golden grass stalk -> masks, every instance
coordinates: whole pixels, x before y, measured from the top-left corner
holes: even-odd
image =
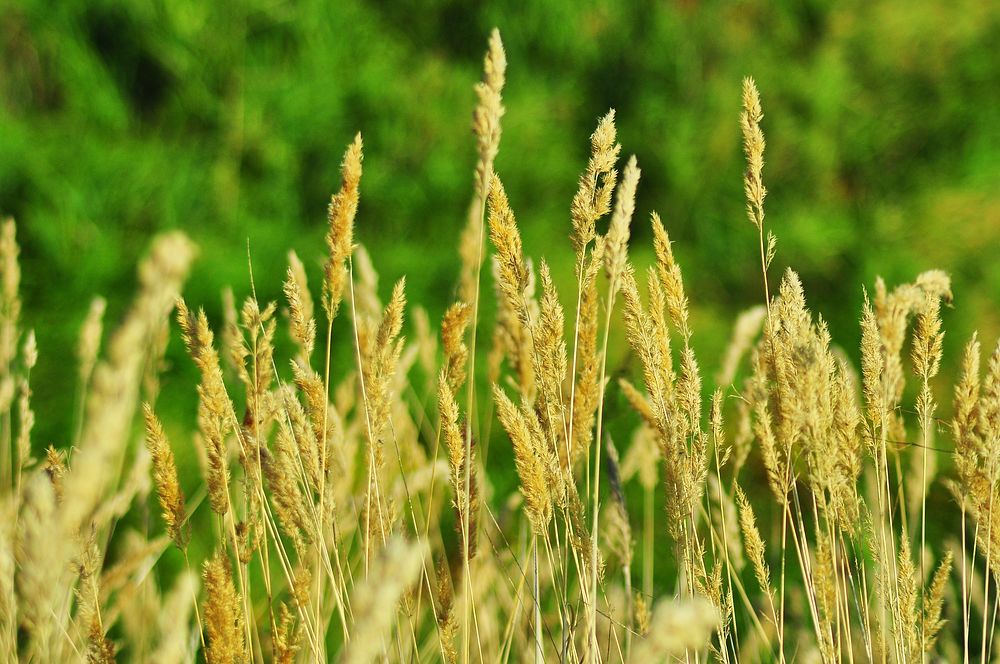
[[[764,202],[767,192],[763,182],[762,174],[764,162],[765,139],[760,124],[763,118],[759,92],[753,79],[748,77],[743,80],[743,110],[740,117],[740,123],[747,166],[744,176],[744,189],[746,201],[746,210],[748,218],[758,231],[759,248],[765,299],[765,304],[769,310],[771,297],[768,282],[767,271],[775,252],[776,240],[772,234],[768,232],[766,248],[764,233]]]
[[[519,393],[532,400],[536,391],[533,363],[533,344],[528,326],[522,324],[519,311],[521,306],[515,306],[506,295],[501,277],[501,265],[497,256],[493,256],[492,265],[494,288],[496,299],[496,311],[491,349],[487,358],[489,380],[494,383],[499,380],[503,362],[507,362]],[[524,299],[529,310],[529,317],[535,317],[537,310],[537,303],[534,297],[534,281],[529,264],[528,271],[528,283],[524,293]]]
[[[6,218],[0,225],[0,382],[0,394],[5,396],[4,403],[0,404],[0,411],[7,411],[12,397],[13,387],[12,364],[17,354],[20,331],[19,326],[21,303],[19,291],[21,274],[18,258],[20,251],[16,238],[16,226],[13,218]]]
[[[459,425],[459,408],[447,376],[447,368],[442,370],[438,385],[438,404],[442,434],[448,456],[449,479],[454,495],[454,504],[458,518],[457,526],[460,536],[464,541],[467,532],[470,538],[474,536],[466,522],[468,518],[471,505],[470,496],[466,493],[465,472],[467,461],[465,440]],[[469,543],[464,543],[462,551],[469,551]]]
[[[487,51],[483,63],[483,78],[475,87],[477,102],[473,117],[472,128],[476,137],[477,161],[474,173],[474,199],[469,209],[468,222],[462,233],[460,242],[461,270],[458,292],[459,300],[470,304],[472,311],[472,348],[474,352],[479,313],[480,278],[484,248],[484,221],[494,179],[494,161],[499,149],[502,128],[501,121],[505,111],[502,101],[502,93],[505,81],[507,63],[505,50],[498,30],[494,28],[489,38]],[[470,408],[473,391],[470,383],[469,394]],[[466,438],[470,440],[471,432],[469,428]],[[474,366],[475,355],[473,351],[472,361]]]
[[[103,330],[103,319],[106,306],[106,301],[102,298],[98,297],[93,299],[81,329],[77,347],[77,357],[79,364],[78,373],[81,386],[85,386],[89,381],[98,357]]]
[[[706,648],[713,633],[721,621],[721,617],[715,607],[708,601],[702,598],[679,601],[660,600],[655,604],[645,637],[635,642],[632,652],[632,660],[638,662],[664,661],[673,658],[690,658],[694,660],[695,654]]]
[[[773,594],[770,582],[770,571],[765,558],[766,548],[756,524],[756,519],[751,506],[743,490],[737,484],[736,488],[736,497],[739,514],[739,522],[744,542],[744,549],[751,562],[754,573],[760,589],[768,598],[771,605],[772,616],[777,625],[777,618],[771,598]]]
[[[88,397],[84,422],[72,466],[66,477],[64,507],[59,515],[67,533],[76,533],[87,517],[97,507],[113,477],[126,444],[137,405],[139,385],[147,341],[151,333],[161,325],[176,301],[194,255],[194,248],[182,234],[174,233],[162,236],[155,241],[149,255],[139,267],[140,291],[120,326],[109,340],[106,359],[97,363]]]
[[[230,505],[228,492],[229,478],[228,452],[226,446],[227,436],[232,429],[235,418],[233,407],[224,383],[218,355],[213,345],[214,338],[203,309],[194,315],[183,300],[177,300],[177,317],[188,352],[201,372],[202,377],[198,389],[199,398],[198,413],[199,434],[208,463],[208,475],[206,479],[210,506],[215,513],[222,516],[228,512]]]
[[[389,640],[392,630],[398,619],[399,603],[403,594],[417,579],[426,546],[420,543],[408,542],[399,537],[389,539],[379,555],[374,561],[368,578],[355,588],[351,602],[354,613],[354,635],[343,654],[342,661],[346,664],[360,664],[375,661],[379,653],[388,653],[391,646]]]
[[[223,553],[219,552],[205,562],[203,569],[206,597],[203,606],[203,613],[208,640],[206,659],[209,664],[234,664],[245,662],[248,656],[247,645],[244,637],[243,614],[240,600],[233,583],[232,572],[228,558]]]
[[[959,507],[932,501],[938,431],[934,389],[942,364],[941,303],[952,300],[948,276],[935,270],[891,290],[880,279],[861,309],[861,378],[808,306],[800,279],[789,270],[772,300],[766,283],[774,240],[764,241],[763,135],[759,93],[747,79],[741,124],[748,167],[744,180],[748,217],[759,233],[766,304],[739,317],[720,367],[706,427],[701,372],[692,347],[692,313],[668,232],[657,215],[652,216],[653,264],[643,294],[627,255],[639,173],[633,157],[618,182],[614,112],[600,118],[570,211],[577,284],[571,357],[555,271],[540,260],[537,282],[503,186],[495,175],[506,59],[494,32],[478,89],[476,190],[470,226],[461,243],[460,297],[441,321],[441,363],[426,314],[418,319],[416,344],[401,337],[406,301],[401,280],[383,309],[370,256],[352,243],[361,168],[360,137],[347,149],[341,187],[330,204],[322,304],[327,318],[326,363],[313,368],[317,326],[304,266],[293,253],[283,277],[291,357],[281,359],[276,305],[223,296],[222,348],[218,350],[206,315],[177,304],[185,344],[200,373],[195,448],[208,459],[204,489],[182,496],[183,474],[153,408],[145,404],[146,444],[132,447],[139,396],[154,402],[166,343],[165,326],[194,252],[178,234],[159,239],[140,269],[141,291],[99,361],[103,302],[92,303],[78,346],[82,416],[66,452],[50,447],[41,465],[33,460],[35,337],[20,328],[18,248],[12,223],[0,224],[0,414],[6,414],[0,513],[0,653],[36,662],[112,661],[116,654],[140,661],[426,661],[535,660],[736,662],[791,656],[831,661],[971,660],[973,638],[981,660],[994,650],[1000,551],[1000,345],[982,368],[978,336],[968,342],[950,416],[955,468],[943,467]],[[493,408],[476,400],[476,332],[487,204],[498,310],[488,371],[496,415],[511,443],[519,489],[507,496],[477,460],[477,439],[486,451]],[[158,583],[171,539],[188,557],[185,519],[204,494],[219,517],[217,529],[191,534],[217,551],[205,563],[203,654],[199,655],[190,613],[197,577],[184,573],[161,599]],[[352,306],[357,367],[331,365],[332,321],[345,296]],[[155,487],[168,534],[148,541],[125,515]],[[629,421],[614,412],[625,401],[640,415],[620,464],[609,433],[624,441]],[[723,420],[724,393],[749,355],[749,374],[733,396],[737,417]],[[625,497],[643,491],[643,534],[634,533]],[[433,491],[434,474],[447,474],[457,518]],[[246,391],[231,399],[220,354]],[[953,586],[951,550],[961,557],[961,603]],[[623,332],[634,359],[608,357]],[[674,541],[673,550],[655,548],[654,534],[664,528]],[[431,441],[440,432],[447,460],[430,458]],[[609,370],[626,399],[606,399]],[[619,290],[624,303],[623,330],[612,324]],[[642,562],[642,593],[632,589],[632,565]],[[622,576],[603,574],[608,553],[622,566]],[[649,611],[655,587],[685,602],[660,601]],[[750,505],[771,490],[772,511]],[[424,385],[409,380],[408,370],[419,361]],[[941,527],[926,525],[932,505],[941,512]],[[961,544],[948,526],[960,510]],[[907,390],[904,366],[910,364],[918,380]],[[597,223],[610,212],[609,233],[598,235]],[[666,521],[653,496],[663,486]],[[601,505],[601,464],[610,483]],[[644,390],[630,383],[633,368],[643,376]],[[597,282],[602,267],[610,280],[605,294]],[[425,410],[434,399],[441,428]],[[902,353],[915,319],[909,359]],[[329,634],[335,614],[344,633]],[[241,467],[229,468],[237,444]],[[921,435],[905,435],[915,419]]]
[[[576,382],[572,393],[572,431],[570,467],[588,451],[591,444],[599,397],[604,388],[599,382],[600,355],[598,350],[599,302],[597,280],[603,261],[603,240],[596,245],[595,250],[587,261],[581,275],[581,291],[577,317],[576,350],[574,354]]]
[[[64,543],[53,537],[58,522],[54,491],[47,476],[36,474],[24,482],[25,488],[20,516],[17,553],[17,574],[18,612],[26,632],[27,651],[39,661],[52,661],[62,653],[59,632],[64,615],[60,603],[65,581],[62,568]]]
[[[490,191],[494,160],[498,152],[501,134],[501,120],[505,112],[502,102],[502,91],[504,87],[507,63],[505,51],[498,30],[494,28],[489,38],[488,49],[484,59],[482,81],[476,85],[475,90],[478,100],[473,119],[473,129],[477,142],[477,151],[479,158],[476,168],[475,190],[480,201],[485,201]]]
[[[767,310],[765,306],[759,305],[743,311],[737,318],[719,370],[715,377],[715,383],[720,386],[727,386],[732,384],[736,376],[741,361],[752,347],[755,339],[761,331],[766,315]]]
[[[341,167],[342,186],[338,193],[333,196],[328,208],[328,230],[326,236],[328,256],[324,269],[322,304],[329,323],[335,318],[347,283],[347,273],[346,262],[354,248],[353,235],[354,223],[359,201],[359,185],[362,172],[362,139],[359,133],[348,147],[344,155]]]
[[[441,336],[444,355],[444,366],[442,376],[453,394],[457,392],[465,382],[466,376],[465,372],[468,359],[468,348],[464,340],[472,312],[468,304],[460,301],[453,304],[446,312],[442,321],[441,330]]]
[[[539,306],[539,314],[530,330],[534,343],[534,360],[536,381],[538,386],[537,411],[544,430],[557,449],[562,449],[560,442],[566,440],[563,386],[567,371],[567,358],[564,337],[564,313],[547,264],[543,260],[540,270],[542,296]]]
[[[363,382],[364,408],[368,441],[366,457],[367,467],[366,493],[363,500],[364,512],[366,560],[376,548],[385,542],[392,527],[391,507],[383,490],[384,445],[386,432],[390,427],[391,394],[390,389],[405,341],[399,337],[402,328],[405,305],[405,279],[400,279],[395,285],[390,300],[374,333],[366,332],[359,339],[360,369]]]
[[[290,331],[292,338],[300,348],[303,359],[307,361],[312,354],[315,345],[316,333],[316,324],[313,314],[313,305],[311,296],[309,292],[304,267],[294,252],[290,252],[286,279],[283,289],[289,305],[289,312],[291,324]]]
[[[161,508],[168,535],[179,549],[185,549],[190,533],[185,527],[186,514],[184,496],[179,483],[177,469],[172,449],[161,424],[149,403],[144,403],[143,408],[146,430],[146,444],[152,456],[154,479]]]
[[[591,136],[591,154],[585,172],[581,175],[578,188],[571,205],[571,215],[573,231],[571,236],[575,252],[582,257],[584,250],[596,237],[596,222],[611,211],[611,202],[617,179],[617,172],[615,167],[621,148],[617,141],[617,130],[615,124],[615,112],[612,108],[607,114],[599,119],[597,127]]]
[[[523,297],[529,286],[529,270],[524,258],[521,240],[514,214],[501,181],[494,175],[489,197],[489,221],[490,237],[496,249],[498,267],[497,282],[502,294],[522,325],[530,329],[531,323]]]
[[[926,578],[925,566],[926,542],[927,493],[929,480],[928,473],[928,458],[933,430],[932,419],[936,408],[929,381],[938,374],[942,353],[943,334],[941,330],[940,307],[940,300],[928,294],[918,315],[914,332],[912,356],[914,372],[922,379],[916,405],[922,437],[921,453],[920,498],[920,539],[919,566],[921,579]],[[922,621],[920,634],[921,648],[921,658],[926,653],[927,627]],[[927,598],[921,586],[921,600],[926,609]]]
[[[22,351],[23,375],[17,380],[18,390],[18,432],[15,448],[17,456],[18,475],[31,459],[31,434],[35,424],[35,414],[31,406],[31,400],[32,392],[29,381],[30,373],[37,361],[38,353],[35,335],[33,330],[28,332]]]
[[[190,622],[192,603],[191,598],[197,595],[198,587],[198,576],[187,570],[178,575],[171,590],[164,598],[158,618],[158,636],[155,649],[150,656],[150,660],[162,664],[181,664],[189,660],[190,656],[192,631]]]
[[[631,220],[635,209],[635,199],[640,173],[634,154],[626,164],[618,191],[607,234],[602,240],[605,270],[609,281],[609,286],[598,385],[603,386],[606,379],[607,349],[615,297],[621,285],[622,274],[626,269]],[[589,572],[590,590],[585,600],[588,604],[588,623],[590,627],[590,640],[588,646],[593,653],[598,651],[597,591],[600,569],[598,544],[600,505],[600,440],[603,432],[604,394],[603,388],[598,399],[596,422],[595,448],[592,478],[593,482],[590,498],[592,513],[592,523],[590,537],[590,552],[586,557],[590,568]],[[578,537],[584,536],[577,532]]]
[[[301,637],[301,625],[296,625],[294,615],[285,604],[281,605],[279,622],[272,639],[273,645],[273,661],[277,664],[293,664],[299,648],[298,642]]]
[[[533,532],[537,535],[544,535],[552,516],[552,496],[546,476],[544,458],[544,442],[534,435],[527,420],[524,409],[519,409],[499,387],[494,386],[494,397],[498,417],[509,437],[513,447],[515,464],[520,482],[520,488],[525,501],[525,507]]]
[[[759,92],[753,79],[748,77],[743,80],[743,110],[740,117],[740,124],[743,136],[744,150],[747,161],[747,167],[744,177],[744,187],[747,204],[747,214],[750,221],[759,231],[763,228],[764,216],[763,204],[767,193],[762,176],[764,161],[763,157],[766,143],[760,125],[763,116]]]
[[[623,171],[622,178],[615,201],[615,206],[605,240],[605,267],[610,281],[614,284],[626,265],[627,258],[627,250],[630,233],[630,226],[635,207],[635,202],[640,173],[634,154],[629,159]]]

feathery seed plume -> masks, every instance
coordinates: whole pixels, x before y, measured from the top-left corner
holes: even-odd
[[[152,456],[155,482],[162,511],[168,534],[177,547],[183,549],[187,544],[189,533],[184,527],[186,516],[184,498],[179,482],[173,452],[161,424],[149,403],[144,403],[143,407],[146,429],[146,444]]]
[[[582,277],[582,291],[580,297],[577,348],[577,377],[574,395],[572,416],[573,438],[571,442],[571,464],[582,457],[591,444],[597,408],[601,392],[604,386],[600,384],[598,341],[598,312],[599,296],[597,286],[597,277],[603,262],[603,241],[599,241],[585,268]]]
[[[150,337],[160,327],[176,301],[194,255],[194,246],[181,233],[169,233],[155,239],[148,257],[139,265],[140,290],[124,319],[107,344],[106,358],[98,362],[94,370],[85,408],[86,415],[72,466],[66,476],[63,506],[59,512],[66,532],[75,534],[99,503],[113,478],[114,470],[128,442],[138,402],[140,383]]]
[[[244,638],[243,615],[239,597],[234,586],[230,564],[225,555],[219,552],[205,562],[203,572],[206,594],[203,611],[204,623],[208,641],[206,657],[209,664],[237,664],[247,661],[247,652]]]
[[[498,386],[494,386],[494,399],[497,406],[497,414],[512,443],[516,467],[520,481],[521,491],[525,499],[525,507],[534,532],[539,535],[544,535],[552,515],[551,495],[543,463],[537,450],[542,441],[535,440],[522,412]]]
[[[392,537],[374,562],[371,574],[355,588],[351,598],[351,603],[354,620],[354,631],[341,660],[345,664],[364,664],[374,661],[391,635],[392,626],[396,623],[400,599],[404,592],[417,580],[426,548],[425,544],[406,541],[399,537]]]
[[[621,147],[616,141],[615,112],[612,108],[607,114],[599,119],[597,127],[591,137],[591,152],[586,171],[581,175],[578,188],[571,205],[571,212],[573,231],[572,238],[574,249],[580,256],[584,249],[595,237],[596,222],[610,211],[612,196],[617,179],[617,173],[615,166]]]
[[[342,187],[332,198],[328,208],[328,230],[326,236],[328,255],[324,268],[323,296],[322,302],[328,321],[332,321],[337,313],[347,280],[346,262],[354,248],[353,235],[354,223],[359,201],[359,184],[362,173],[362,138],[359,132],[345,152],[341,167]]]
[[[79,363],[78,373],[81,384],[88,383],[97,360],[103,329],[103,319],[106,306],[106,302],[103,298],[97,297],[92,300],[88,313],[81,328],[77,349],[77,356]]]
[[[735,378],[740,362],[752,345],[754,340],[760,332],[766,316],[766,306],[758,305],[742,312],[738,317],[733,327],[733,331],[722,362],[720,370],[715,379],[716,384],[722,386],[730,385]]]
[[[614,210],[606,236],[605,255],[605,265],[609,278],[614,284],[624,268],[627,260],[627,248],[630,235],[630,226],[635,207],[635,199],[640,173],[634,154],[629,159],[624,169],[621,182],[618,188]]]
[[[213,344],[214,338],[204,311],[200,310],[197,315],[190,311],[183,300],[177,300],[178,319],[189,354],[201,372],[202,378],[198,388],[199,399],[198,414],[199,433],[208,461],[208,474],[207,481],[210,505],[213,511],[220,515],[225,515],[229,508],[228,486],[229,482],[228,455],[226,447],[227,434],[232,430],[235,419],[233,407],[224,383],[218,356]]]
[[[444,368],[442,378],[447,381],[452,392],[458,391],[466,379],[465,368],[468,357],[468,349],[464,341],[464,336],[472,314],[471,308],[467,303],[460,301],[453,304],[446,312],[442,321],[441,330],[442,345],[444,352]]]
[[[283,288],[289,307],[291,325],[290,330],[292,338],[300,347],[303,357],[307,359],[311,356],[315,344],[316,332],[316,323],[313,317],[313,304],[308,289],[304,267],[294,252],[290,252],[286,280]]]
[[[764,202],[767,192],[763,184],[762,173],[764,162],[765,139],[759,124],[763,118],[758,89],[753,79],[748,77],[743,79],[743,110],[741,114],[740,121],[747,161],[747,168],[744,178],[744,186],[747,203],[747,214],[749,219],[759,232],[763,230],[764,216]]]
[[[685,652],[699,650],[707,646],[712,634],[721,625],[721,617],[716,607],[706,599],[699,597],[689,600],[671,600],[661,599],[655,604],[647,635],[633,646],[632,659],[637,662],[667,661],[671,658],[683,656]]]
[[[502,102],[502,92],[505,81],[507,59],[499,32],[495,27],[490,35],[488,50],[484,58],[483,80],[475,86],[475,90],[478,100],[473,119],[473,128],[477,141],[477,150],[479,157],[476,169],[476,191],[479,200],[485,200],[490,192],[494,158],[498,152],[501,133],[501,119],[505,111]]]
[[[13,218],[6,218],[0,225],[0,381],[11,381],[11,365],[17,353],[21,304],[19,293],[21,273],[18,258],[20,251],[16,238],[16,226]]]

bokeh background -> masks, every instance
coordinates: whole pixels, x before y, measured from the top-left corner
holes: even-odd
[[[22,249],[26,325],[37,330],[41,356],[34,376],[39,443],[67,444],[76,399],[72,362],[77,332],[93,293],[107,296],[112,326],[133,293],[135,264],[155,232],[180,227],[202,250],[186,295],[218,321],[222,287],[232,285],[238,297],[248,294],[248,242],[259,296],[278,300],[288,249],[295,248],[317,278],[328,197],[339,185],[337,166],[344,147],[360,129],[367,155],[357,239],[367,246],[387,288],[405,273],[410,297],[436,320],[447,305],[457,277],[456,241],[470,200],[475,149],[469,126],[487,35],[494,24],[501,29],[509,60],[503,139],[497,165],[518,214],[528,253],[549,259],[569,301],[572,270],[568,210],[597,116],[615,107],[624,155],[635,153],[643,172],[633,239],[638,263],[650,260],[648,213],[658,210],[672,235],[694,309],[697,351],[710,376],[737,312],[762,300],[755,232],[744,216],[739,118],[741,77],[756,77],[765,108],[767,222],[780,240],[772,280],[788,265],[801,273],[811,305],[830,322],[834,338],[853,354],[863,287],[881,273],[891,285],[911,279],[921,270],[938,266],[954,276],[955,308],[945,312],[946,365],[953,366],[961,345],[975,327],[990,346],[1000,331],[1000,6],[981,0],[827,2],[815,0],[678,1],[477,3],[448,0],[202,2],[190,0],[6,0],[0,13],[0,212],[17,218]],[[174,340],[160,410],[192,422],[194,377]],[[627,371],[625,348],[616,348],[613,370]]]

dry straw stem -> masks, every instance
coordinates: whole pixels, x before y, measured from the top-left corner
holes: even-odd
[[[405,342],[399,336],[402,328],[405,305],[405,279],[400,279],[395,286],[374,335],[367,333],[359,341],[359,347],[363,385],[364,409],[368,434],[366,495],[363,499],[366,551],[370,552],[374,543],[383,543],[392,525],[389,505],[383,491],[384,437],[390,426],[390,417],[392,402],[391,386]]]
[[[46,459],[43,468],[52,484],[55,492],[57,503],[62,501],[63,481],[67,470],[62,453],[51,445],[46,450]]]
[[[866,292],[862,311],[861,326],[861,351],[862,383],[868,420],[881,427],[885,425],[885,421],[888,416],[883,381],[885,366],[885,356],[879,333],[875,313]],[[876,453],[876,441],[873,435],[867,438],[870,445],[869,452],[874,457]]]
[[[303,483],[314,493],[320,493],[323,481],[322,457],[320,449],[321,432],[317,432],[315,419],[311,420],[302,404],[289,386],[285,385],[279,389],[276,401],[283,415],[280,420],[281,431],[290,441],[296,473],[294,477],[301,477]],[[311,401],[312,397],[307,396],[307,401]]]
[[[939,298],[926,294],[922,309],[918,313],[914,333],[912,355],[914,372],[920,377],[922,381],[916,405],[922,435],[920,489],[921,510],[920,515],[920,575],[922,580],[926,577],[923,553],[926,549],[926,522],[928,478],[928,458],[932,432],[932,420],[935,409],[935,404],[929,381],[936,376],[939,370],[942,353],[943,332],[941,331],[940,304]],[[921,643],[924,644],[927,636],[925,627],[921,630]],[[927,601],[921,588],[922,601]]]
[[[890,412],[887,427],[888,438],[892,441],[905,441],[905,426],[901,415],[895,410],[904,396],[905,380],[901,353],[905,341],[908,322],[911,316],[925,308],[928,297],[951,301],[950,278],[938,269],[919,274],[914,283],[902,285],[889,292],[881,279],[876,280],[874,306],[880,341],[883,348],[885,366],[882,377],[883,393],[882,398]]]
[[[652,224],[656,257],[656,269],[660,284],[664,292],[666,307],[673,325],[680,334],[686,346],[690,338],[691,334],[688,323],[688,304],[683,287],[683,281],[679,267],[674,258],[669,237],[657,213],[652,212]]]
[[[247,408],[249,415],[245,416],[244,426],[250,437],[252,446],[257,444],[261,428],[266,426],[274,416],[269,405],[270,390],[275,376],[275,366],[273,358],[277,322],[274,318],[276,304],[271,302],[262,310],[255,297],[250,297],[245,300],[241,313],[242,326],[246,331],[247,354],[251,361],[250,370],[244,378],[244,385],[246,390]],[[246,466],[246,458],[240,459]]]
[[[919,376],[929,379],[935,377],[939,371],[942,353],[942,346],[944,334],[941,330],[940,307],[940,300],[929,294],[925,296],[923,305],[917,316],[914,335],[912,356],[914,372]]]
[[[239,315],[236,308],[235,297],[231,288],[223,288],[222,295],[223,323],[221,337],[222,360],[228,369],[244,382],[248,382],[247,365],[247,359],[249,352],[240,326]]]
[[[631,221],[635,208],[635,199],[640,173],[634,154],[626,164],[607,233],[603,241],[604,263],[609,282],[609,291],[598,385],[603,386],[606,378],[606,361],[614,299],[620,286],[620,279],[627,266],[627,255]],[[590,590],[586,600],[589,604],[588,618],[590,630],[589,648],[595,653],[598,647],[597,590],[600,572],[598,543],[600,506],[600,440],[603,430],[604,393],[603,388],[598,399],[596,422],[595,446],[592,491],[590,497],[592,516],[590,551],[588,555]]]
[[[496,310],[492,344],[488,357],[488,376],[490,381],[496,383],[499,379],[504,360],[508,362],[512,379],[518,387],[518,391],[527,398],[533,399],[536,390],[533,369],[533,345],[529,329],[521,323],[519,311],[521,306],[515,307],[505,293],[501,272],[501,264],[497,255],[493,255],[491,264],[496,302]],[[529,316],[533,318],[537,309],[534,297],[534,282],[528,269],[528,285],[524,293],[524,298],[530,311]]]
[[[286,415],[282,418],[272,453],[262,455],[262,468],[270,490],[272,505],[280,520],[281,526],[301,556],[305,554],[307,545],[312,539],[314,533],[313,522],[310,512],[312,505],[303,489],[303,485],[318,486],[318,455],[309,446],[313,438],[302,408],[289,388],[282,390],[282,401]]]
[[[301,630],[301,625],[295,625],[295,616],[288,608],[286,604],[281,604],[278,625],[272,638],[273,646],[273,661],[277,664],[293,664],[299,648],[298,642]]]
[[[17,381],[18,391],[18,421],[19,425],[15,449],[17,454],[18,467],[19,471],[29,463],[31,454],[31,433],[35,423],[35,414],[31,407],[31,398],[32,392],[29,380],[30,373],[37,361],[37,345],[34,330],[28,332],[23,347],[21,357],[22,357],[23,373]]]
[[[693,353],[688,347],[682,354],[681,375],[675,375],[670,364],[669,335],[663,315],[664,300],[660,280],[652,273],[649,282],[651,297],[649,314],[643,307],[632,269],[629,265],[622,275],[622,292],[624,303],[624,316],[627,340],[641,361],[649,399],[645,400],[631,388],[626,388],[626,394],[644,416],[650,419],[658,435],[658,441],[664,462],[669,531],[676,540],[693,547],[696,543],[686,533],[691,524],[704,484],[707,468],[707,448],[700,427],[700,380]]]

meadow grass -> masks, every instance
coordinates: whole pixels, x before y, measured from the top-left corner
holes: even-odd
[[[80,422],[65,450],[50,447],[41,460],[32,434],[31,370],[39,355],[32,332],[21,329],[18,254],[13,220],[0,228],[0,469],[5,517],[0,525],[0,649],[6,661],[294,662],[303,661],[869,662],[986,661],[995,657],[994,628],[1000,602],[1000,510],[993,510],[1000,461],[1000,346],[981,373],[980,341],[969,340],[947,421],[940,418],[941,306],[953,302],[948,275],[932,270],[894,288],[875,282],[860,313],[860,371],[832,341],[824,321],[810,311],[796,272],[771,273],[777,242],[765,221],[763,110],[754,81],[742,81],[746,212],[758,235],[761,301],[738,316],[713,386],[706,386],[694,348],[688,296],[665,222],[651,214],[655,263],[643,274],[628,257],[641,171],[634,156],[623,161],[612,110],[598,119],[567,225],[575,266],[574,291],[559,294],[547,262],[530,258],[495,161],[501,142],[506,59],[498,32],[489,41],[473,124],[477,154],[467,226],[459,240],[455,294],[436,333],[422,310],[407,303],[404,279],[395,284],[383,305],[370,258],[354,237],[363,179],[363,139],[356,135],[342,158],[340,190],[332,197],[321,273],[290,253],[282,303],[257,301],[254,285],[240,307],[229,292],[217,335],[205,313],[180,298],[195,248],[179,233],[159,237],[139,269],[135,302],[102,346],[104,302],[93,301],[78,346]],[[158,416],[159,374],[171,329],[171,311],[199,378],[197,419],[186,437],[170,440]],[[617,377],[606,361],[611,338],[625,338],[639,371]],[[491,479],[497,457],[516,471],[518,490],[506,496]],[[197,449],[201,478],[179,477],[174,449]],[[627,404],[636,413],[634,431],[610,431],[610,412]],[[141,511],[154,491],[163,517],[138,528],[130,515]],[[352,348],[352,366],[332,367],[334,346]],[[156,573],[168,552],[184,561],[177,574]],[[930,509],[943,504],[960,517],[943,524]]]

